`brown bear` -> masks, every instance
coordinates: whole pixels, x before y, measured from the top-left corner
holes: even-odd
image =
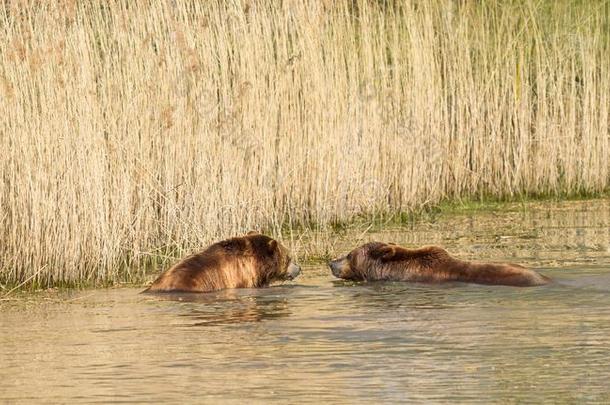
[[[200,293],[231,288],[252,288],[268,286],[271,282],[293,279],[301,272],[300,267],[293,262],[287,249],[277,241],[267,236],[255,232],[251,232],[242,237],[235,237],[215,243],[200,252],[185,258],[160,275],[145,292],[151,293],[172,292],[195,292]]]
[[[482,263],[465,261],[454,258],[443,248],[436,246],[428,246],[417,249],[407,249],[394,244],[389,244],[378,242],[371,242],[352,250],[347,256],[331,261],[329,265],[334,276],[342,279],[364,281],[386,280],[391,281],[406,281],[432,283],[451,282],[463,282],[493,285],[526,286],[536,286],[550,283],[550,279],[524,267],[516,264],[502,263]]]

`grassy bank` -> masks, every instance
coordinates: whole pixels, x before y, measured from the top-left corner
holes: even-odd
[[[467,2],[299,1],[81,1],[30,1],[0,3],[0,222],[0,282],[7,285],[28,281],[40,285],[104,283],[140,278],[146,268],[213,240],[253,229],[281,230],[314,223],[324,226],[389,212],[408,212],[447,201],[493,196],[499,199],[533,195],[595,195],[610,187],[610,43],[610,2],[552,1]]]

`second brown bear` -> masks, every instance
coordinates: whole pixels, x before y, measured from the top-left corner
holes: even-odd
[[[492,285],[525,286],[537,286],[549,283],[550,279],[536,272],[516,264],[504,263],[485,263],[465,261],[454,258],[444,249],[436,246],[429,246],[418,249],[407,249],[397,245],[378,242],[371,242],[357,248],[344,257],[331,261],[329,265],[334,276],[339,278],[360,281],[373,281],[378,280],[423,282],[428,283],[453,282],[463,282]]]

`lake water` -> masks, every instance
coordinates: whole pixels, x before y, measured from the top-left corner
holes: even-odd
[[[256,290],[233,290],[201,295],[147,296],[132,288],[46,293],[11,297],[0,300],[0,403],[64,402],[281,403],[376,403],[380,402],[487,403],[543,402],[610,403],[610,203],[606,200],[573,203],[536,205],[525,211],[517,207],[502,213],[473,213],[437,218],[430,222],[362,234],[342,235],[335,246],[349,245],[349,238],[392,240],[409,245],[440,242],[458,257],[513,261],[532,266],[556,280],[551,286],[523,288],[455,284],[433,285],[398,283],[353,283],[334,280],[323,266],[304,266],[303,275],[292,283]]]

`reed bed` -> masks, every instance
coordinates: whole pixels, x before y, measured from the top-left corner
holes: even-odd
[[[297,226],[319,227],[369,216],[406,212],[445,200],[532,195],[596,194],[610,186],[610,1],[389,1],[251,0],[161,1],[102,0],[76,1],[7,0],[0,5],[0,284],[13,285],[27,281],[41,286],[102,283],[141,279],[148,267],[218,239],[254,228],[277,234]]]

